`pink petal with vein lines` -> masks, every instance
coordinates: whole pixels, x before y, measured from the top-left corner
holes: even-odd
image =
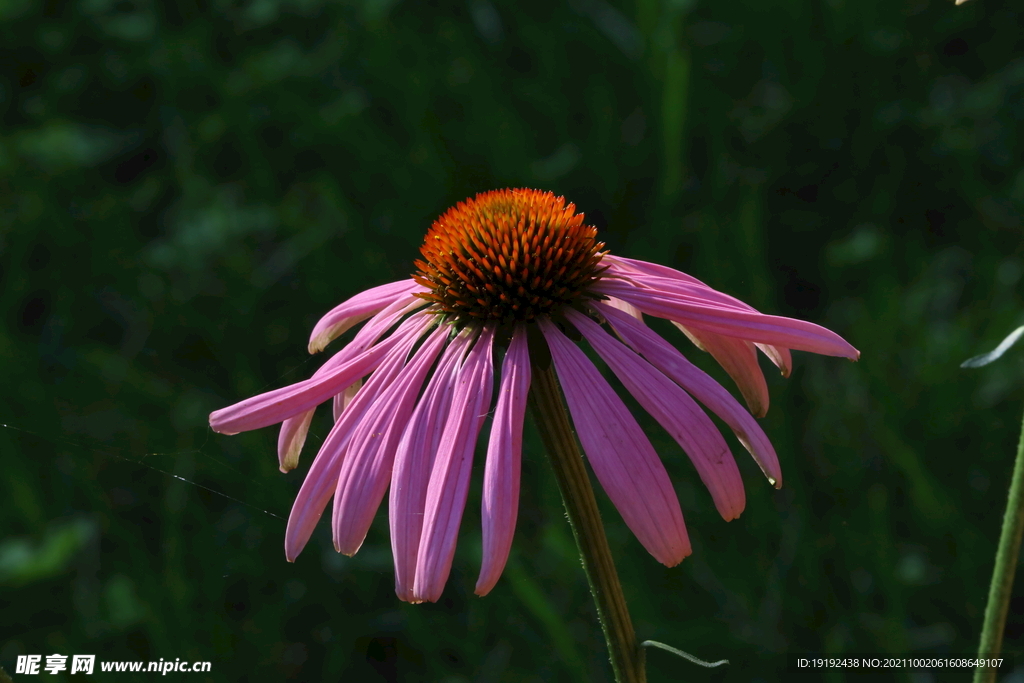
[[[391,337],[353,358],[332,368],[319,377],[315,376],[308,380],[252,397],[233,405],[211,413],[209,420],[214,431],[226,434],[234,434],[271,425],[315,407],[376,368],[396,345],[412,336],[417,338],[433,320],[432,316],[410,316]]]
[[[752,343],[741,339],[714,334],[701,330],[689,329],[678,323],[672,323],[715,359],[734,381],[746,401],[751,413],[756,417],[763,417],[767,412],[770,400],[768,387],[758,362],[756,350]]]
[[[343,554],[352,555],[358,551],[387,489],[390,479],[396,447],[415,404],[416,399],[427,373],[446,341],[450,330],[449,326],[442,325],[437,327],[395,379],[372,404],[366,416],[353,431],[339,474],[334,502],[333,527],[335,548]]]
[[[680,281],[701,286],[745,309],[756,312],[754,308],[738,299],[712,289],[696,278],[677,270],[658,264],[620,257],[606,256],[611,262],[609,273],[622,276],[625,270],[631,278],[636,278],[636,273],[653,276],[653,278],[637,278],[639,282],[653,289],[658,289],[663,284],[658,281],[667,279]],[[788,348],[764,344],[755,345],[762,350],[780,370],[784,377],[788,377],[791,372],[791,356]]]
[[[606,272],[605,275],[643,287],[659,291],[669,291],[696,302],[706,302],[710,304],[716,304],[722,307],[757,312],[747,304],[729,295],[709,287],[703,283],[691,277],[677,271],[672,271],[683,277],[668,277],[661,275],[654,275],[631,268],[623,268],[613,263]],[[673,270],[654,264],[646,264],[660,269]]]
[[[427,489],[434,460],[448,414],[455,380],[466,350],[477,334],[468,326],[448,346],[420,401],[416,407],[399,443],[393,468],[389,504],[389,515],[392,548],[395,566],[396,593],[401,600],[414,602],[413,586],[421,535]]]
[[[423,289],[411,279],[390,283],[369,289],[358,294],[332,309],[319,320],[312,331],[308,347],[309,353],[316,353],[323,350],[328,344],[353,326],[375,314],[406,294],[416,289]]]
[[[499,393],[491,428],[484,477],[481,512],[483,549],[481,570],[474,591],[479,597],[488,594],[499,579],[508,559],[516,525],[520,490],[522,433],[531,374],[526,328],[521,324],[516,326],[512,339],[503,360]]]
[[[395,346],[373,374],[335,424],[314,460],[295,500],[289,518],[285,535],[285,548],[287,560],[293,561],[308,541],[314,527],[335,490],[341,466],[349,440],[354,429],[365,416],[373,403],[395,378],[405,364],[405,360],[418,338],[411,335]]]
[[[608,273],[618,275],[624,271],[629,274],[640,273],[679,280],[711,289],[710,287],[695,277],[664,265],[645,261],[608,254],[602,258],[602,265],[610,265]]]
[[[845,357],[856,360],[860,353],[837,334],[815,324],[790,318],[771,316],[710,303],[698,303],[672,292],[653,290],[606,278],[595,284],[591,291],[601,294],[620,298],[635,306],[643,313],[679,322],[691,329],[695,328],[746,340],[828,355]]]
[[[738,468],[723,437],[714,424],[689,395],[675,383],[621,343],[613,338],[590,318],[572,309],[567,309],[566,317],[581,333],[645,410],[653,416],[680,445],[690,458],[711,495],[719,512],[726,521],[737,518],[745,507],[745,493]]]
[[[490,403],[492,388],[492,348],[494,327],[488,324],[480,334],[457,378],[450,411],[433,465],[427,490],[423,528],[418,554],[413,593],[414,600],[435,602],[440,596],[450,571],[458,532],[466,500],[475,443]]]
[[[688,361],[678,350],[645,325],[615,309],[602,303],[594,302],[591,306],[604,317],[623,340],[641,354],[651,363],[721,418],[734,432],[741,443],[750,453],[771,483],[777,488],[781,487],[781,471],[776,453],[768,438],[756,421],[736,400],[727,390],[711,377]]]
[[[644,547],[659,561],[668,566],[674,566],[690,553],[691,549],[678,500],[664,467],[647,438],[625,406],[583,352],[547,320],[539,319],[539,324],[548,344],[579,439],[598,479],[627,524]]]

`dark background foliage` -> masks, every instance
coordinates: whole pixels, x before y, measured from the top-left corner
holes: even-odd
[[[610,681],[601,638],[551,476],[532,429],[527,436],[520,521],[510,566],[490,597],[471,595],[479,561],[479,473],[473,488],[451,579],[439,604],[410,606],[394,598],[386,513],[381,511],[361,553],[350,559],[334,554],[326,522],[294,565],[282,556],[283,522],[312,454],[289,476],[277,473],[274,429],[225,438],[206,427],[209,410],[309,375],[322,361],[305,356],[306,336],[320,314],[365,287],[407,276],[426,227],[448,206],[479,191],[506,186],[542,186],[575,201],[616,253],[676,266],[770,313],[805,318],[839,331],[864,353],[860,363],[797,353],[791,379],[768,372],[773,404],[763,423],[781,455],[786,487],[775,492],[738,447],[749,498],[743,518],[725,525],[679,449],[645,416],[640,417],[676,481],[695,551],[680,567],[666,570],[645,553],[609,505],[605,515],[639,634],[732,665],[708,672],[656,651],[649,655],[650,681],[787,681],[786,653],[968,654],[976,645],[1022,407],[1021,352],[980,370],[959,370],[961,360],[991,348],[1021,320],[1024,92],[1024,24],[1018,3],[975,0],[961,7],[937,0],[524,1],[232,0],[6,0],[0,3],[0,387],[0,515],[0,665],[12,672],[17,654],[92,653],[105,660],[210,659],[213,673],[193,680],[496,681]],[[1024,651],[1024,601],[1014,600],[1006,652]],[[965,680],[966,671],[881,675],[878,680]],[[314,424],[309,450],[327,433],[327,416]],[[834,671],[807,680],[846,680]]]

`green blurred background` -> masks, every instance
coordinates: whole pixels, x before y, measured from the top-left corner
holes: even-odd
[[[365,287],[408,276],[425,228],[447,207],[477,192],[510,185],[548,188],[576,203],[615,253],[678,267],[770,313],[808,319],[840,332],[864,353],[860,363],[796,353],[791,379],[767,371],[773,404],[763,424],[780,453],[786,487],[775,492],[738,445],[734,449],[749,490],[746,513],[724,524],[679,448],[637,410],[675,480],[695,551],[679,568],[665,569],[646,554],[608,504],[605,516],[639,634],[732,665],[709,672],[657,651],[649,653],[650,681],[787,681],[786,653],[969,654],[976,646],[1024,398],[1021,351],[981,370],[959,370],[961,360],[990,349],[1022,319],[1024,176],[1024,23],[1019,2],[975,0],[961,7],[939,0],[520,1],[128,0],[1,0],[0,5],[0,387],[0,520],[0,664],[12,674],[17,654],[95,654],[102,660],[210,659],[213,672],[190,680],[409,681],[609,681],[611,676],[585,584],[545,458],[528,427],[520,518],[510,566],[491,596],[471,595],[479,564],[479,466],[449,584],[439,604],[410,606],[394,597],[386,512],[382,509],[361,552],[351,560],[334,554],[325,522],[294,565],[283,554],[284,519],[329,419],[319,415],[299,471],[277,472],[275,428],[227,438],[210,432],[206,414],[233,401],[307,377],[322,361],[305,354],[307,335],[320,314]],[[1024,651],[1024,598],[1016,599],[1007,629],[1007,654]],[[967,680],[967,671],[872,676],[872,680]],[[715,365],[678,334],[672,338],[706,369]],[[803,680],[846,681],[841,672]]]

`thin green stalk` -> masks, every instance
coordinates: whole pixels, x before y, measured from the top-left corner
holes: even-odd
[[[597,610],[617,683],[646,683],[643,652],[638,644],[600,517],[595,497],[563,401],[559,383],[552,367],[541,368],[534,364],[529,399],[530,408],[549,456]]]
[[[997,657],[1000,653],[1003,635],[1024,527],[1024,421],[1022,428],[995,562],[978,653],[979,658]],[[995,681],[998,669],[993,667],[978,667],[975,672],[974,683],[990,683]]]

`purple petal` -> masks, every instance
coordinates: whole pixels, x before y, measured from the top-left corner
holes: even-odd
[[[562,334],[551,322],[540,318],[539,324],[548,344],[579,439],[598,479],[627,524],[644,547],[659,561],[668,566],[674,566],[690,553],[691,549],[678,500],[664,467],[650,443],[626,407],[582,351]]]
[[[423,602],[414,599],[413,586],[430,473],[448,414],[457,372],[460,368],[465,352],[476,336],[474,329],[466,327],[447,347],[438,366],[406,427],[398,446],[393,469],[389,503],[389,517],[395,569],[396,593],[400,599],[409,602]]]
[[[702,349],[710,353],[735,382],[747,403],[751,413],[756,417],[763,417],[767,412],[769,405],[769,391],[757,359],[756,349],[752,343],[744,340],[711,333],[702,330],[688,329],[679,323],[672,323]]]
[[[614,339],[589,317],[569,308],[565,316],[586,338],[597,353],[609,366],[625,387],[680,445],[690,458],[711,494],[719,512],[726,521],[737,518],[745,507],[745,493],[738,468],[723,437],[713,423],[690,396],[674,382],[620,342]]]
[[[384,284],[361,292],[337,306],[322,317],[315,326],[311,334],[308,350],[311,354],[321,351],[331,342],[350,328],[382,310],[411,291],[422,288],[411,279]]]
[[[366,417],[353,431],[339,475],[334,503],[333,526],[335,548],[345,555],[354,555],[361,545],[371,524],[389,483],[396,448],[414,406],[416,398],[428,371],[447,340],[450,328],[441,324],[428,338],[394,380],[378,397],[371,406]]]
[[[347,446],[354,429],[366,416],[371,405],[394,380],[405,364],[405,360],[419,336],[408,336],[393,348],[354,399],[333,427],[313,462],[293,505],[286,529],[285,540],[286,557],[293,562],[307,542],[327,503],[335,491],[338,477]]]
[[[232,434],[256,429],[281,422],[287,418],[311,409],[335,395],[357,380],[373,371],[394,347],[410,338],[417,339],[428,326],[434,322],[433,315],[412,315],[390,337],[355,357],[332,367],[321,375],[286,387],[261,394],[214,412],[210,416],[210,424],[214,431],[226,434]]]
[[[475,589],[476,594],[482,596],[490,592],[498,580],[508,559],[516,525],[520,487],[522,436],[526,405],[531,378],[531,372],[526,330],[523,325],[517,325],[503,361],[499,395],[492,422],[485,468],[481,512],[483,549],[481,570]]]
[[[645,325],[615,309],[602,303],[594,302],[592,306],[605,318],[622,339],[640,353],[653,365],[691,394],[729,425],[745,448],[749,451],[770,482],[777,488],[781,487],[781,472],[775,451],[768,438],[756,421],[736,400],[728,391],[712,378],[687,360],[677,349]]]
[[[828,355],[847,357],[856,360],[860,353],[835,333],[812,323],[783,317],[771,316],[707,301],[703,302],[669,291],[659,291],[633,285],[620,280],[604,279],[593,285],[592,292],[619,298],[635,306],[643,313],[679,322],[691,329],[695,328],[745,340]]]
[[[492,390],[492,346],[495,328],[486,324],[457,377],[451,407],[430,476],[424,510],[424,520],[414,580],[413,599],[434,602],[439,599],[450,571],[458,532],[466,500],[473,455],[477,437],[489,407]]]

